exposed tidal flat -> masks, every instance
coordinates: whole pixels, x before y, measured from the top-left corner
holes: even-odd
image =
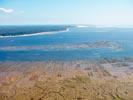
[[[69,61],[44,61],[28,62],[30,61],[24,62],[14,62],[10,61],[0,62],[0,100],[133,100],[133,63],[132,59],[126,58],[124,59],[104,59],[100,61],[81,60]]]
[[[66,26],[0,26],[0,34],[2,38],[0,38],[0,100],[133,100],[133,50],[133,43],[132,38],[133,34],[133,28],[118,28],[90,27],[78,26],[80,27]],[[49,33],[51,34],[42,34],[43,33]],[[67,32],[66,29],[70,29]],[[58,34],[52,34],[56,32]]]
[[[40,45],[24,46],[8,46],[2,47],[1,46],[0,51],[29,51],[34,50],[49,51],[60,51],[67,50],[65,51],[70,50],[77,50],[81,49],[79,50],[87,49],[102,48],[106,48],[117,51],[122,50],[122,48],[118,43],[109,41],[96,41],[94,42],[85,42],[81,43],[69,44],[63,43],[65,44],[48,45]]]

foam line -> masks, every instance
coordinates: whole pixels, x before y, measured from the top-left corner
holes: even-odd
[[[25,37],[29,36],[42,35],[50,35],[62,32],[68,32],[69,30],[69,28],[65,29],[67,30],[58,31],[46,32],[42,32],[30,34],[17,35],[13,36],[9,35],[11,36],[0,36],[0,38],[4,38],[15,37]]]

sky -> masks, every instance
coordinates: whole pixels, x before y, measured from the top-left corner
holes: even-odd
[[[21,25],[36,24],[34,25],[43,24],[79,24],[98,25],[133,25],[133,0],[0,0],[0,25]]]

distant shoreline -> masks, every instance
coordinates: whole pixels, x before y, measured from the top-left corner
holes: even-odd
[[[68,32],[69,30],[69,28],[67,28],[67,29],[59,31],[55,31],[47,32],[42,32],[29,34],[18,35],[14,35],[13,37],[13,35],[7,36],[0,36],[0,38],[4,38],[15,37],[25,37],[39,35],[49,35],[58,33],[63,32]]]

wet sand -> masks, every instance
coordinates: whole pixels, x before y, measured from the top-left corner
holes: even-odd
[[[62,62],[51,61],[47,62],[0,62],[0,100],[133,100],[133,62],[131,61],[123,61],[111,62],[105,61],[101,63],[97,63],[92,61],[70,61]]]

